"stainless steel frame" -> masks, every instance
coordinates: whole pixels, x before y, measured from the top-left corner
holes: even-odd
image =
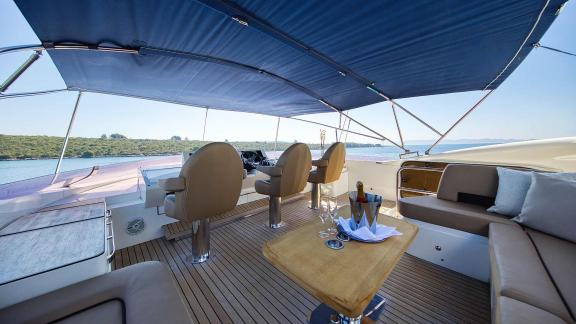
[[[111,52],[133,54],[138,54],[140,50],[133,48],[125,48],[102,46],[97,45],[75,44],[63,44],[46,43],[42,44],[28,45],[15,46],[0,48],[0,55],[22,51],[35,50],[33,51],[54,50],[90,50]]]
[[[402,146],[395,142],[378,132],[361,123],[348,115],[348,116],[344,115],[342,111],[333,106],[327,102],[323,100],[318,100],[322,103],[336,112],[337,112],[341,115],[343,115],[360,126],[377,135],[380,137],[380,140],[385,140],[402,149],[406,151],[406,149]]]
[[[281,118],[279,117],[278,116],[277,123],[277,124],[275,136],[274,148],[274,152],[276,152],[277,148],[277,144],[279,131],[280,122]]]
[[[62,148],[60,156],[58,160],[57,164],[52,181],[53,184],[55,182],[60,171],[62,161],[64,157],[67,146],[71,132],[76,116],[80,101],[82,94],[81,90],[80,92],[79,90],[75,105],[69,124],[67,131]]]
[[[270,228],[275,229],[279,228],[285,225],[282,221],[282,220],[281,197],[277,197],[271,196],[269,198],[269,222],[268,224]]]
[[[378,140],[386,140],[383,138],[374,136],[361,133],[347,130],[333,126],[317,122],[307,120],[295,117],[286,117],[286,118],[300,121],[308,123],[314,124],[325,127],[342,130],[346,131],[353,134],[370,138]]]
[[[193,263],[201,263],[206,261],[209,259],[210,251],[210,219],[204,219],[202,220],[198,220],[192,221],[191,232],[191,255],[187,256],[187,261]]]
[[[115,245],[114,238],[113,223],[111,217],[111,212],[110,210],[106,210],[105,221],[105,226],[107,227],[106,229],[108,233],[106,236],[106,241],[109,242],[110,246],[109,251],[108,249],[107,260],[109,261],[113,258],[116,250]]]
[[[426,126],[434,132],[439,135],[443,134],[430,125],[415,115],[400,104],[391,98],[387,96],[382,92],[373,86],[371,85],[367,85],[366,87],[377,95],[385,99],[401,109],[421,123]]]
[[[27,92],[20,93],[4,94],[0,94],[0,100],[5,99],[15,98],[33,96],[49,94],[62,92],[69,91],[68,89],[56,89],[54,90],[47,90],[43,91]]]
[[[311,203],[310,208],[314,210],[315,210],[319,209],[321,197],[321,184],[319,183],[312,183],[311,198]]]
[[[206,108],[204,121],[202,137],[202,141],[206,140],[205,139],[205,136],[207,124],[208,110],[208,108]]]
[[[43,46],[39,44],[34,44],[30,45],[22,45],[6,47],[0,48],[0,55],[5,54],[13,53],[23,51],[29,51],[31,50],[36,51],[40,51],[44,50],[44,46]]]
[[[441,136],[427,149],[426,149],[425,153],[427,156],[430,152],[432,148],[433,148],[447,136],[459,123],[463,120],[482,103],[494,90],[490,90],[466,112]]]
[[[534,24],[529,32],[518,49],[515,54],[507,64],[493,80],[485,86],[484,91],[489,89],[491,85],[499,79],[511,65],[515,60],[522,50],[526,44],[528,40],[536,28],[539,22],[550,2],[550,0],[547,0],[544,5],[539,14]]]
[[[21,66],[16,69],[16,71],[11,74],[0,86],[0,93],[4,92],[23,74],[35,61],[39,59],[41,55],[41,51],[35,51]]]
[[[401,130],[397,116],[395,106],[393,102],[390,102],[393,113],[394,119],[395,119],[395,123],[397,127],[399,138],[402,146],[404,146],[404,142]]]

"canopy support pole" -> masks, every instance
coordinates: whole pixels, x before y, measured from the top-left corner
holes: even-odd
[[[350,119],[347,120],[348,122],[346,129],[346,132],[344,138],[344,143],[347,143],[347,138],[349,131],[349,129],[351,121]]]
[[[277,148],[278,137],[279,131],[280,122],[281,118],[279,117],[278,116],[277,123],[277,124],[275,136],[274,148],[274,152],[276,152]]]
[[[0,86],[0,93],[4,92],[23,74],[35,61],[39,59],[41,55],[41,51],[35,51],[18,69],[3,82]]]
[[[443,134],[433,127],[417,116],[404,107],[400,104],[377,89],[372,86],[367,86],[368,89],[376,94],[381,97],[393,104],[393,107],[396,106],[401,109],[415,119],[440,136],[444,135]]]
[[[383,140],[387,141],[407,152],[408,150],[406,149],[402,146],[381,134],[363,124],[351,117],[345,115],[345,117],[346,117],[360,126],[375,134],[380,137],[379,140]],[[323,100],[318,100],[322,103],[334,111],[340,113],[338,114],[343,115],[343,112],[330,104]],[[335,128],[332,126],[327,126],[333,128]]]
[[[338,130],[335,130],[336,134],[335,132],[336,138],[336,142],[339,142],[340,138],[342,133],[341,134],[341,131],[339,135]],[[338,127],[341,128],[342,128],[342,115],[339,115],[339,122]]]
[[[478,101],[467,111],[447,130],[444,134],[427,149],[426,150],[424,154],[429,155],[432,148],[433,148],[447,136],[459,123],[463,120],[483,102],[494,90],[495,89],[491,89]]]
[[[400,141],[402,146],[404,146],[404,143],[402,134],[401,130],[397,116],[395,106],[393,102],[390,102],[394,117],[398,132]]]
[[[32,45],[23,45],[6,47],[0,48],[0,55],[5,54],[7,54],[22,51],[30,51],[28,50],[40,51],[44,50],[44,47],[40,44],[36,44]]]
[[[210,109],[206,108],[204,122],[202,138],[202,141],[205,141],[205,136],[207,124],[208,110]]]
[[[26,92],[20,93],[6,94],[4,95],[0,94],[0,100],[5,99],[34,96],[61,92],[68,91],[70,90],[66,89],[56,89],[54,90],[39,91],[33,92]]]
[[[80,92],[79,90],[76,102],[72,114],[64,141],[61,151],[61,152],[54,174],[54,176],[51,183],[53,184],[56,180],[58,175],[60,172],[61,164],[64,157],[73,125],[76,118],[77,112],[82,94],[81,90]]]
[[[284,117],[286,118],[300,121],[317,125],[334,129],[338,129],[339,130],[344,131],[345,129],[317,122],[307,120],[298,118],[296,117]],[[369,138],[378,140],[383,141],[387,140],[386,138],[378,137],[361,133],[352,131],[348,132],[356,135],[363,136]]]

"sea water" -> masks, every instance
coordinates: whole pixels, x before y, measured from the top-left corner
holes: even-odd
[[[6,183],[47,175],[53,173],[56,167],[57,159],[41,159],[39,160],[20,160],[0,161],[0,184]],[[96,165],[101,166],[118,163],[150,159],[158,159],[163,157],[155,156],[129,156],[125,157],[108,157],[86,158],[67,158],[62,161],[61,171],[68,171],[80,169],[90,168]],[[396,147],[388,146],[381,146],[379,147],[369,147],[347,148],[347,156],[354,157],[364,158],[379,160],[390,160],[399,159],[399,154],[403,152]],[[432,152],[436,153],[485,145],[495,144],[496,143],[484,144],[440,144]],[[412,151],[418,151],[422,154],[430,145],[406,145],[407,148]],[[268,152],[269,157],[275,157],[282,152]],[[316,157],[320,155],[319,150],[313,150],[312,154]]]

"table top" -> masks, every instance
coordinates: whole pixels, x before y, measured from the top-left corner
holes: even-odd
[[[381,215],[379,219],[379,223],[397,228],[404,235],[392,237],[380,243],[363,243],[354,241],[346,242],[344,248],[340,250],[332,250],[325,246],[325,239],[319,238],[318,233],[324,226],[319,222],[310,223],[264,244],[263,253],[272,264],[310,293],[335,310],[347,316],[355,317],[361,314],[383,284],[415,237],[418,231],[418,226],[395,218]]]

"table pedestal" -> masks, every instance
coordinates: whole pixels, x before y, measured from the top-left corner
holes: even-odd
[[[375,296],[365,310],[364,315],[354,318],[345,317],[325,304],[320,305],[311,313],[309,323],[314,324],[339,323],[348,324],[371,323],[377,321],[384,308],[385,299],[378,295]],[[332,318],[336,321],[331,321]]]

